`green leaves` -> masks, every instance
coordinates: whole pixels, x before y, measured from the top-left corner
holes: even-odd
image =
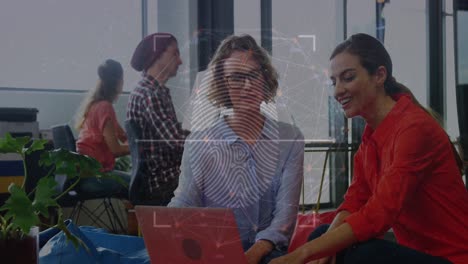
[[[5,138],[0,138],[0,153],[15,153],[20,154],[24,156],[26,154],[30,154],[35,151],[44,149],[44,147],[48,140],[44,140],[38,139],[33,141],[31,145],[27,147],[28,143],[31,141],[31,137],[17,137],[13,138],[10,133],[6,133]]]
[[[39,180],[36,189],[35,196],[33,201],[30,200],[25,191],[15,184],[11,184],[9,187],[10,196],[5,203],[0,209],[0,211],[7,211],[4,218],[9,224],[12,224],[12,229],[20,228],[22,232],[27,234],[32,226],[38,225],[40,222],[38,215],[41,214],[46,217],[49,217],[48,208],[51,207],[58,207],[58,205],[54,198],[56,194],[56,186],[57,184],[53,177],[47,177]]]
[[[0,153],[15,153],[22,154],[23,148],[29,141],[31,139],[28,137],[20,137],[14,138],[8,133],[6,133],[5,138],[0,139]]]
[[[100,170],[102,167],[98,161],[91,157],[66,150],[62,149],[58,149],[42,154],[40,164],[48,166],[55,165],[55,174],[67,175],[68,178],[72,178],[78,176],[82,178],[99,176],[103,176]]]
[[[31,227],[41,224],[39,215],[49,217],[49,208],[56,208],[58,212],[58,223],[53,226],[62,229],[67,237],[75,246],[84,245],[82,241],[71,233],[64,224],[62,211],[57,202],[60,196],[69,191],[69,188],[59,195],[57,192],[57,184],[53,174],[59,174],[66,175],[69,179],[79,177],[72,185],[70,189],[76,185],[81,177],[102,177],[108,175],[101,172],[101,164],[93,158],[66,150],[60,149],[52,151],[46,151],[41,154],[41,159],[39,165],[51,167],[50,173],[46,176],[41,178],[38,182],[32,193],[27,194],[23,187],[13,184],[9,185],[9,191],[10,195],[4,205],[0,207],[0,211],[5,211],[5,215],[0,217],[0,239],[5,239],[9,237],[21,237],[29,233]],[[13,153],[20,154],[24,164],[26,156],[36,151],[44,149],[47,140],[31,139],[28,137],[21,137],[13,138],[8,132],[5,137],[0,139],[0,153]],[[23,179],[27,179],[28,174],[37,172],[28,172],[24,166],[26,175]]]
[[[35,151],[44,149],[45,145],[47,142],[47,140],[34,140],[32,144],[29,147],[24,150],[23,150],[26,154],[30,154]]]
[[[32,204],[34,211],[38,212],[44,216],[48,218],[49,216],[48,207],[58,207],[58,204],[54,198],[57,194],[56,189],[57,183],[54,178],[50,177],[46,177],[39,180],[36,190],[35,194],[35,198]]]
[[[8,222],[13,223],[13,229],[20,228],[23,233],[27,234],[32,226],[37,225],[40,223],[39,217],[37,215],[31,201],[28,197],[25,191],[16,185],[15,184],[11,184],[8,189],[11,195],[0,209],[0,211],[7,211],[4,218]]]

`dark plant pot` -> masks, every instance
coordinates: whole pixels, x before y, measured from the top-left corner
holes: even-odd
[[[22,239],[14,239],[0,240],[0,262],[3,263],[31,264],[38,264],[38,238],[37,234],[33,235],[33,236],[29,235]]]

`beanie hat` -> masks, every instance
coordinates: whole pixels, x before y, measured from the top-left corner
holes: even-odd
[[[132,57],[131,62],[131,66],[137,71],[145,71],[152,66],[155,61],[164,53],[167,48],[172,42],[177,41],[175,37],[169,33],[155,33],[145,37],[138,45],[135,50]]]

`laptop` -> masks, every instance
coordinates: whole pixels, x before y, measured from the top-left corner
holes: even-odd
[[[172,208],[156,206],[136,206],[135,208],[138,221],[151,262],[157,264],[196,264],[200,263],[214,264],[218,263],[227,264],[247,264],[235,219],[231,210],[227,208]]]

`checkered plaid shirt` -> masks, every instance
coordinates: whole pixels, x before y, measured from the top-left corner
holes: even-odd
[[[146,165],[143,170],[149,181],[149,189],[150,193],[155,192],[161,185],[177,187],[178,179],[180,172],[180,166],[183,149],[184,141],[188,133],[183,129],[177,119],[169,89],[161,85],[151,76],[144,74],[142,79],[130,95],[129,102],[127,108],[127,119],[131,119],[136,121],[142,129],[142,134],[143,138],[140,144],[143,148],[142,155]]]

